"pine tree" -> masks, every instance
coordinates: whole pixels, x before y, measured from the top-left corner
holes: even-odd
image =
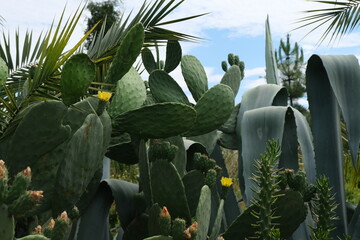
[[[278,51],[275,51],[275,56],[278,68],[281,73],[280,77],[282,81],[283,86],[287,88],[289,95],[289,104],[294,107],[299,108],[303,107],[301,105],[296,103],[296,99],[303,97],[306,91],[305,84],[305,78],[304,74],[302,70],[304,67],[304,56],[302,48],[300,48],[296,42],[292,48],[290,41],[290,36],[291,35],[287,34],[287,38],[285,43],[281,38],[280,45]]]
[[[117,21],[119,17],[119,13],[116,11],[116,7],[122,2],[118,0],[106,0],[108,1],[100,2],[95,2],[91,1],[87,6],[87,10],[91,13],[91,17],[87,18],[87,27],[85,31],[85,33],[89,31],[98,21],[102,20],[104,21],[106,16],[106,19],[105,32]],[[102,24],[99,24],[87,39],[86,42],[86,47],[88,47],[93,39],[96,32],[100,31]]]

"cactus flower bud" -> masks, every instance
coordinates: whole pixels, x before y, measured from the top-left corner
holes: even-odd
[[[221,236],[220,236],[215,240],[226,240]]]
[[[43,196],[43,191],[30,191],[29,196],[30,194],[31,199],[34,201],[39,201]]]
[[[192,237],[190,232],[189,229],[189,228],[185,230],[184,233],[184,237],[187,239],[191,239],[191,237]]]
[[[55,221],[52,217],[51,219],[47,227],[47,228],[52,229],[53,229],[55,225]]]
[[[5,162],[2,160],[0,160],[0,179],[8,178],[7,177],[7,169],[5,165]]]
[[[185,220],[180,218],[177,218],[173,221],[172,230],[171,234],[174,240],[184,240],[184,232],[186,228],[186,222]]]
[[[31,168],[28,166],[26,169],[21,172],[21,174],[22,174],[27,177],[31,178]]]
[[[58,220],[63,220],[61,221],[69,222],[70,220],[69,219],[66,211],[63,211],[59,217],[58,216]]]
[[[34,234],[42,234],[42,229],[41,225],[37,225],[39,226],[35,227],[34,232]]]
[[[194,221],[190,227],[189,225],[189,232],[191,235],[192,239],[195,239],[197,234],[198,228],[198,224],[195,220],[195,223]]]
[[[166,207],[165,206],[161,209],[163,210],[160,212],[160,217],[163,218],[169,218],[170,216],[170,215]]]
[[[170,234],[171,228],[171,217],[166,207],[164,206],[161,211],[160,214],[159,222],[161,233],[162,235],[166,236]]]

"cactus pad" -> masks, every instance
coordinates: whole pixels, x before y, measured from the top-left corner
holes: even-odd
[[[61,81],[61,90],[63,102],[68,105],[78,102],[79,100],[85,93],[91,83],[95,78],[95,64],[91,60],[86,54],[81,53],[72,56],[64,65],[62,70]]]
[[[184,79],[195,101],[198,101],[201,97],[208,89],[208,82],[206,74],[204,69],[202,65],[199,60],[195,57],[191,55],[186,55],[182,57],[181,64],[182,73],[184,77]]]
[[[184,186],[179,174],[176,169],[174,165],[165,160],[159,160],[153,163],[150,176],[151,176],[151,186],[153,194],[154,202],[158,203],[161,206],[166,206],[173,219],[178,217],[183,218],[189,223],[191,218],[189,209],[186,197],[185,190]]]
[[[211,192],[210,188],[206,185],[202,187],[200,196],[197,209],[196,212],[195,219],[198,223],[198,230],[196,238],[196,240],[200,240],[207,239],[207,235],[209,227],[211,211]]]
[[[64,162],[61,165],[57,175],[57,183],[55,187],[57,190],[53,199],[53,214],[56,215],[68,208],[72,207],[78,201],[96,172],[102,160],[103,148],[98,146],[103,146],[103,127],[99,118],[95,114],[89,114],[86,118],[83,125],[77,130],[68,144]]]
[[[113,97],[109,109],[109,114],[112,116],[117,116],[123,113],[137,108],[141,106],[144,102],[146,98],[146,91],[144,83],[141,77],[138,73],[134,68],[130,68],[130,69],[117,83],[115,95]]]
[[[149,77],[149,83],[152,95],[157,101],[158,102],[177,102],[185,104],[190,105],[190,103],[187,97],[181,88],[175,80],[163,70],[156,70],[151,73]]]
[[[166,59],[164,69],[165,72],[169,73],[175,69],[179,64],[181,60],[182,52],[181,47],[178,41],[173,40],[169,40],[167,44],[166,51]]]
[[[184,136],[195,136],[204,134],[214,130],[221,126],[229,117],[233,110],[234,104],[234,96],[233,92],[229,86],[221,84],[218,84],[210,89],[200,98],[195,107],[197,114],[196,120],[193,126]]]
[[[129,70],[133,64],[140,53],[143,45],[144,39],[144,28],[141,23],[137,23],[130,29],[122,40],[107,74],[106,81],[109,83],[115,83],[123,77]]]
[[[7,163],[11,175],[29,166],[42,155],[48,152],[66,140],[69,136],[71,131],[69,126],[65,126],[62,124],[62,120],[67,110],[66,106],[61,101],[47,101],[45,102],[39,102],[29,106],[30,110],[23,117],[17,127],[10,141],[7,153],[6,155],[8,159]]]
[[[149,74],[156,69],[157,69],[155,60],[153,55],[150,49],[146,47],[142,49],[141,55],[143,64],[146,70]]]
[[[113,124],[120,130],[125,131],[131,134],[136,134],[145,138],[164,138],[181,134],[185,132],[192,127],[196,117],[196,111],[192,107],[179,103],[161,103],[146,106],[121,114],[113,119]]]
[[[224,75],[221,81],[221,83],[230,86],[233,91],[235,97],[237,94],[240,86],[241,78],[241,73],[240,68],[236,65],[234,65],[230,67]]]

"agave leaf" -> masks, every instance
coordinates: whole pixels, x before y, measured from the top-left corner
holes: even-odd
[[[298,134],[297,131],[306,131],[310,130],[301,126],[303,119],[296,121],[295,119],[299,115],[294,113],[294,109],[290,107],[279,107],[271,106],[250,110],[245,112],[241,125],[242,152],[239,155],[239,162],[243,167],[239,171],[239,180],[245,182],[245,190],[242,190],[246,205],[248,205],[253,197],[254,193],[250,188],[254,188],[256,187],[250,179],[255,171],[254,162],[255,160],[260,159],[260,155],[266,150],[266,144],[268,140],[273,139],[278,140],[281,147],[282,156],[279,162],[279,167],[299,169],[297,155],[297,150],[298,142],[304,142],[300,145],[303,156],[310,156],[310,158],[303,161],[314,167],[313,150],[311,141],[310,132]],[[308,150],[308,154],[304,152]],[[299,123],[299,126],[295,125]]]
[[[108,214],[111,205],[114,199],[121,223],[122,228],[125,229],[127,226],[135,216],[135,208],[133,199],[136,193],[138,193],[138,186],[134,184],[120,180],[112,179],[106,179],[101,183],[95,196],[92,202],[82,217],[74,238],[79,240],[92,239],[101,239],[108,240],[110,239],[109,235]]]
[[[274,50],[272,42],[271,32],[270,30],[269,17],[267,17],[265,25],[266,31],[266,41],[265,50],[266,70],[266,77],[267,83],[275,84],[279,85],[280,83],[279,77],[278,74],[277,64],[275,59]]]
[[[334,187],[335,196],[336,200],[339,205],[336,212],[341,220],[336,222],[336,230],[334,234],[340,235],[345,232],[346,226],[345,200],[343,168],[340,122],[340,111],[341,111],[346,127],[349,140],[349,145],[354,165],[356,165],[356,158],[360,140],[360,113],[357,107],[360,100],[360,96],[357,92],[360,87],[360,76],[359,63],[355,56],[349,55],[334,56],[314,55],[309,59],[306,72],[307,78],[307,86],[309,105],[312,118],[312,126],[314,141],[316,160],[317,174],[324,174],[329,177],[331,185]]]

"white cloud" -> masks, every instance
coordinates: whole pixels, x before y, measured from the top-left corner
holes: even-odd
[[[265,71],[265,67],[260,67],[256,68],[250,69],[245,69],[245,78],[253,77],[253,76],[257,77],[261,77],[265,76],[266,72]]]

